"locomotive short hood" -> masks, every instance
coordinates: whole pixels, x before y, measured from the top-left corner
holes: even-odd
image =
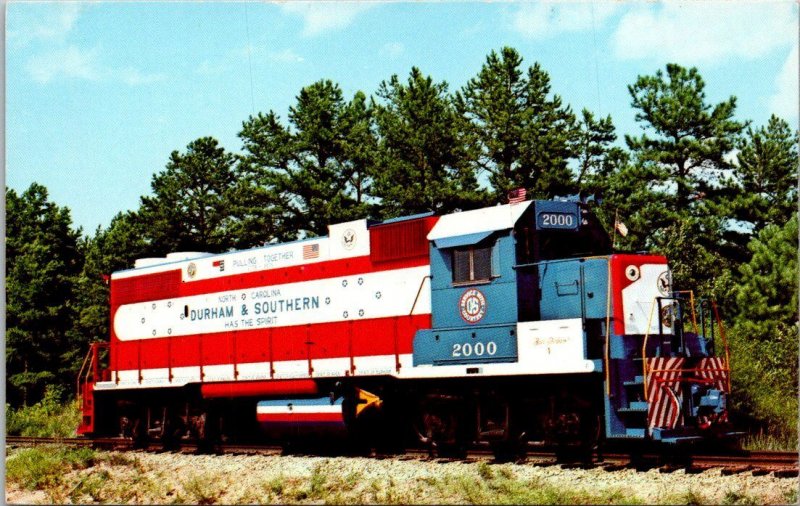
[[[434,241],[437,248],[448,248],[477,243],[497,231],[512,229],[519,219],[531,205],[534,201],[526,201],[514,204],[508,204],[451,214],[440,217],[438,221],[427,236],[428,241]]]

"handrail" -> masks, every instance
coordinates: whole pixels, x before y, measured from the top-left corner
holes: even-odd
[[[726,366],[728,367],[729,371],[727,379],[728,392],[731,393],[731,383],[730,364],[730,360],[728,344],[726,336],[724,331],[724,327],[720,318],[716,302],[713,299],[711,302],[715,317],[717,321],[717,324],[725,349]]]
[[[76,385],[76,395],[81,396],[81,389],[82,379],[83,373],[93,353],[93,345],[90,345],[81,367],[77,376]],[[88,376],[88,369],[87,374]]]
[[[722,370],[728,370],[727,381],[727,388],[729,393],[731,391],[730,358],[729,348],[722,321],[719,315],[718,306],[714,300],[710,300],[716,321],[719,333],[722,339],[725,350],[725,356],[726,368]],[[643,375],[644,397],[647,402],[648,399],[648,388],[646,352],[653,315],[656,303],[659,299],[657,296],[653,301],[646,331],[643,341],[642,348]],[[692,317],[695,333],[699,334],[697,326],[694,304],[694,296],[691,290],[675,292],[673,293],[689,293],[692,312]],[[650,372],[656,372],[655,370]]]
[[[643,385],[644,395],[645,401],[648,401],[647,369],[646,350],[648,340],[654,312],[655,306],[658,300],[657,296],[653,301],[651,305],[651,309],[646,330],[643,341],[642,348],[642,356],[643,378]]]
[[[76,382],[76,395],[81,395],[81,384],[87,384],[92,378],[96,383],[99,370],[98,364],[99,360],[99,349],[108,348],[109,343],[105,342],[94,342],[91,343],[78,374]]]
[[[695,301],[694,297],[693,290],[683,290],[679,291],[674,291],[673,294],[689,293],[692,320],[694,332],[699,335],[699,333],[696,316],[695,307]]]
[[[426,279],[430,279],[432,275],[425,275],[422,279],[412,307],[409,313],[409,316],[413,315],[413,311],[414,311],[420,295]]]

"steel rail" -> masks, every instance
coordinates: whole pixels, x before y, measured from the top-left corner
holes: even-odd
[[[687,473],[722,468],[723,474],[735,474],[749,471],[755,475],[773,473],[779,477],[798,477],[798,453],[781,451],[743,451],[725,454],[685,454],[675,455],[652,453],[634,455],[624,452],[593,454],[590,460],[565,460],[556,451],[533,446],[528,449],[525,459],[516,460],[518,464],[540,466],[580,467],[584,468],[601,467],[609,471],[627,468],[643,470],[657,468],[664,472],[670,472],[684,468]],[[68,438],[6,436],[7,448],[58,445],[77,447],[90,447],[104,450],[165,452],[156,441],[148,449],[136,448],[132,439],[119,437],[95,438],[76,437]],[[465,454],[458,456],[441,456],[421,448],[408,448],[403,453],[359,455],[378,459],[393,458],[403,460],[432,460],[438,462],[468,462],[494,459],[494,453],[486,446],[478,446],[469,449]],[[288,450],[278,445],[223,443],[215,446],[205,453],[248,455],[346,456],[353,456],[344,452],[315,452],[298,450]],[[170,452],[187,454],[201,452],[194,442],[181,442],[180,447]]]

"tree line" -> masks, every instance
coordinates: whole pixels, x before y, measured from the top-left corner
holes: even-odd
[[[797,408],[797,193],[798,135],[785,120],[774,116],[762,127],[736,118],[736,97],[709,104],[699,70],[671,63],[627,86],[640,133],[624,135],[623,148],[610,116],[601,117],[586,109],[576,112],[552,90],[549,74],[537,63],[526,67],[519,52],[509,47],[489,53],[475,76],[457,90],[413,67],[405,78],[393,74],[370,97],[360,91],[346,98],[338,84],[324,78],[301,89],[284,119],[273,109],[250,116],[241,124],[239,153],[228,150],[212,137],[202,137],[171,153],[164,169],[152,176],[151,194],[141,197],[138,209],[117,214],[110,223],[88,235],[72,226],[69,210],[50,201],[45,187],[35,183],[21,194],[7,188],[7,394],[11,405],[35,402],[50,383],[70,385],[90,341],[109,339],[107,274],[132,266],[133,260],[178,251],[221,252],[326,233],[327,224],[365,217],[381,219],[424,212],[447,213],[506,202],[509,189],[526,188],[529,198],[546,199],[583,192],[602,195],[604,202],[596,211],[610,232],[618,215],[631,233],[616,237],[617,251],[655,251],[669,256],[677,287],[718,299],[727,319],[733,352],[738,410],[750,420],[793,432]]]

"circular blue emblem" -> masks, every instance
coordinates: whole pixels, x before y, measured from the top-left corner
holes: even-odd
[[[460,316],[467,322],[471,324],[479,322],[484,316],[486,312],[486,299],[484,295],[480,290],[473,288],[466,290],[462,295],[459,302]]]

